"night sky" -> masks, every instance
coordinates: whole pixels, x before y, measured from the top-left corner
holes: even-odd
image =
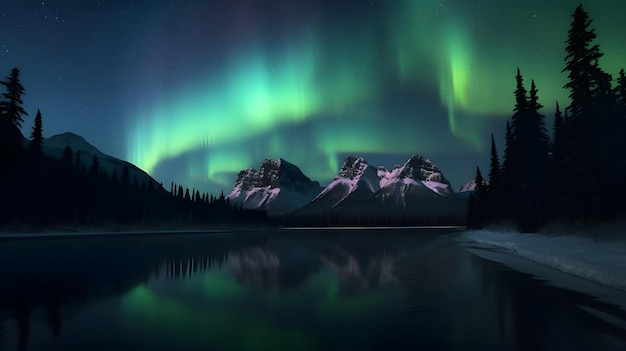
[[[300,166],[305,174],[325,185],[335,176],[346,155],[364,155],[370,164],[392,167],[418,152],[439,166],[456,189],[472,177],[477,164],[487,173],[489,133],[494,132],[502,151],[504,123],[513,111],[516,67],[520,68],[528,85],[535,78],[547,124],[551,126],[555,99],[567,106],[564,68],[565,42],[573,11],[581,0],[482,1],[478,0],[332,1],[60,1],[0,0],[0,76],[7,76],[12,67],[18,67],[26,90],[25,107],[30,116],[25,119],[23,133],[28,137],[37,108],[42,110],[45,137],[71,130],[87,139],[102,151],[134,163],[168,186],[171,181],[214,193],[231,190],[238,170],[258,166],[264,158],[283,158]],[[601,66],[614,77],[626,63],[626,0],[581,1],[593,20],[602,53]]]

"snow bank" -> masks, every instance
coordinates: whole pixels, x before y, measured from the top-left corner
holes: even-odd
[[[494,232],[482,230],[464,232],[459,239],[502,249],[504,251],[550,267],[557,270],[624,291],[626,291],[626,241],[599,242],[588,238],[568,236],[549,236],[538,234],[522,234],[515,232]]]

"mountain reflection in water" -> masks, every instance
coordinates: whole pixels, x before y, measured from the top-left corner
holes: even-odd
[[[591,310],[625,319],[624,312],[591,296],[549,286],[534,278],[477,257],[452,243],[448,238],[449,230],[369,230],[283,231],[249,234],[184,234],[23,240],[4,240],[0,245],[0,349],[15,350],[142,350],[268,350],[423,349],[436,350],[475,349],[546,349],[555,347],[582,350],[599,344],[599,349],[626,349],[625,331],[584,311]]]

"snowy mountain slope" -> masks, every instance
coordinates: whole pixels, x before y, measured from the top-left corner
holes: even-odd
[[[472,179],[456,190],[457,193],[461,193],[474,191],[476,187],[476,183],[474,179]]]
[[[66,146],[71,146],[73,160],[75,163],[77,151],[80,151],[80,165],[87,169],[91,166],[93,160],[93,156],[96,155],[98,159],[100,169],[110,177],[115,169],[119,178],[123,174],[124,167],[128,167],[130,181],[133,183],[136,177],[138,185],[144,183],[149,184],[159,184],[152,177],[142,170],[131,163],[119,159],[106,154],[99,150],[80,136],[70,132],[55,135],[43,140],[43,151],[45,155],[57,159],[61,159]]]
[[[390,172],[383,167],[372,168],[362,157],[349,156],[344,163],[336,178],[309,204],[293,214],[307,216],[326,213],[331,213],[350,216],[395,216],[464,217],[466,210],[466,201],[455,196],[450,184],[439,169],[429,160],[419,155],[414,155],[405,164],[394,167]]]
[[[442,212],[455,212],[464,211],[463,204],[455,197],[449,182],[443,175],[439,168],[433,165],[431,161],[419,155],[413,155],[404,165],[395,167],[384,179],[384,185],[373,197],[382,204],[383,210],[406,211],[428,215],[436,215]]]
[[[349,156],[344,162],[338,174],[324,190],[309,204],[302,209],[302,213],[316,213],[334,208],[341,204],[361,201],[370,198],[374,193],[380,189],[379,169],[370,166],[363,157]]]
[[[272,216],[292,211],[305,205],[318,195],[321,189],[318,182],[312,181],[302,173],[298,167],[282,159],[277,160],[265,159],[258,170],[252,169],[243,170],[238,175],[233,189],[227,197],[232,204],[242,206],[247,209],[264,209]]]

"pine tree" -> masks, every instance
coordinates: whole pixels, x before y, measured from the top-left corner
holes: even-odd
[[[528,141],[524,138],[528,135],[529,111],[529,104],[526,90],[523,83],[523,78],[518,67],[516,77],[516,87],[514,94],[516,103],[510,125],[507,124],[507,131],[504,162],[505,186],[502,194],[508,198],[504,211],[519,218],[519,210],[522,200],[526,195],[528,180],[525,176],[524,172],[526,164],[527,154],[522,143]]]
[[[527,92],[524,86],[523,81],[523,76],[522,76],[519,68],[517,68],[516,81],[516,89],[514,93],[516,102],[515,104],[514,111],[524,111],[528,108]]]
[[[551,162],[552,166],[550,183],[554,184],[553,190],[550,194],[550,203],[553,207],[552,215],[558,215],[562,212],[565,201],[564,197],[565,193],[563,182],[567,175],[563,172],[566,167],[565,164],[565,159],[567,143],[565,131],[566,127],[564,118],[557,100],[555,111],[553,127],[553,135],[551,151]]]
[[[486,183],[483,177],[479,167],[476,167],[475,184],[475,189],[474,193],[476,198],[480,199],[482,195],[484,195],[485,192],[487,188]]]
[[[573,20],[568,31],[568,38],[566,42],[566,66],[561,72],[568,72],[568,81],[564,87],[570,90],[569,96],[571,100],[570,112],[573,119],[578,119],[585,111],[589,106],[591,97],[594,89],[599,83],[593,80],[594,74],[598,67],[598,59],[603,56],[597,44],[592,45],[592,41],[596,38],[595,30],[589,28],[592,22],[585,10],[579,5],[572,16]]]
[[[528,147],[532,147],[535,170],[534,170],[536,174],[530,176],[540,176],[547,173],[550,166],[549,154],[550,150],[550,143],[545,124],[545,116],[538,111],[543,107],[538,101],[538,90],[533,79],[531,82],[531,89],[529,92],[529,139],[527,145]]]
[[[19,79],[19,68],[13,68],[10,75],[4,81],[0,81],[0,85],[4,85],[6,88],[6,92],[2,94],[4,100],[0,101],[0,120],[3,124],[7,124],[19,130],[21,127],[21,123],[24,121],[22,117],[28,115],[22,106],[23,102],[21,97],[25,94],[25,90]]]
[[[620,133],[622,123],[617,112],[617,98],[611,87],[611,76],[600,69],[599,60],[602,56],[598,45],[592,43],[596,37],[595,30],[590,28],[592,22],[581,6],[576,7],[568,34],[564,72],[568,72],[568,81],[564,87],[570,91],[569,121],[567,125],[568,145],[563,172],[569,176],[563,192],[570,196],[568,203],[569,207],[567,215],[572,218],[584,218],[594,221],[605,219],[615,214],[613,203],[622,202],[615,195],[604,190],[606,186],[625,176],[626,166],[623,162],[624,150],[614,146],[620,143],[624,135]]]
[[[23,120],[22,116],[28,115],[22,106],[23,102],[22,97],[24,94],[24,88],[19,80],[19,69],[13,68],[10,75],[4,81],[0,81],[0,84],[6,87],[6,91],[2,95],[2,99],[0,102],[0,175],[6,169],[11,168],[18,161],[18,156],[23,150],[22,141],[21,124]]]
[[[490,191],[492,190],[497,191],[499,180],[500,182],[500,175],[501,171],[500,167],[500,163],[493,133],[491,135],[491,142],[490,165],[489,179],[490,187],[489,185]]]
[[[481,227],[485,224],[486,212],[489,208],[489,204],[485,203],[484,197],[487,189],[486,184],[479,167],[476,167],[476,174],[474,179],[475,185],[475,189],[470,195],[468,205],[468,209],[466,221],[469,227]]]
[[[500,189],[503,195],[507,195],[510,193],[512,186],[510,171],[512,167],[511,165],[512,151],[511,146],[513,138],[511,128],[509,121],[506,121],[505,146],[503,157],[502,165],[500,175]]]
[[[38,109],[36,115],[29,145],[29,150],[35,157],[39,158],[43,156],[43,149],[42,118],[41,113]]]

